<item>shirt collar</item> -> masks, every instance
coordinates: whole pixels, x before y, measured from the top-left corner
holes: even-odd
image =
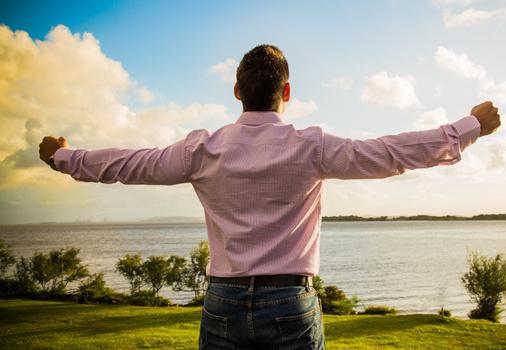
[[[243,112],[239,118],[235,123],[240,124],[257,125],[267,123],[281,123],[283,122],[280,114],[276,112],[270,111],[249,111],[247,112]]]

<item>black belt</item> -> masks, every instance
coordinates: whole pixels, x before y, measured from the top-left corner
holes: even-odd
[[[250,286],[252,282],[252,277],[254,277],[253,284],[258,287],[266,286],[269,287],[300,286],[312,285],[312,278],[307,276],[299,275],[257,275],[259,276],[237,277],[220,277],[210,276],[208,280],[212,283],[219,283],[239,285]]]

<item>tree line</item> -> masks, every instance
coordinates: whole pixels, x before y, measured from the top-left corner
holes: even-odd
[[[481,214],[468,217],[464,216],[447,215],[441,216],[424,215],[406,216],[402,216],[390,217],[386,216],[370,217],[365,217],[353,215],[329,216],[323,216],[322,219],[323,222],[337,222],[360,221],[455,221],[478,220],[506,220],[506,213],[504,214]]]

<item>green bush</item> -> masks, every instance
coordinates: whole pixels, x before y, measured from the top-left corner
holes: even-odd
[[[10,246],[6,244],[3,240],[0,240],[0,278],[4,278],[3,277],[9,267],[15,263],[15,258],[12,252],[12,250]]]
[[[159,296],[153,295],[151,291],[142,290],[132,295],[128,296],[128,303],[132,305],[143,306],[169,306],[171,303],[169,299]]]
[[[209,261],[210,257],[208,242],[206,241],[201,241],[198,246],[191,251],[190,257],[190,261],[182,271],[181,278],[180,280],[174,283],[174,291],[192,291],[194,294],[194,301],[197,301],[204,297],[208,282],[206,276],[206,267]]]
[[[130,285],[130,294],[133,295],[139,293],[144,282],[144,275],[141,256],[137,254],[135,255],[131,255],[127,254],[127,255],[120,259],[119,260],[116,265],[116,271],[125,277],[128,281]]]
[[[438,316],[439,315],[443,317],[451,317],[451,311],[443,308],[442,306],[441,308],[438,312]]]
[[[393,315],[397,314],[397,309],[382,305],[372,305],[367,307],[364,311],[359,313],[359,314],[378,315],[382,315],[393,314]]]
[[[35,253],[30,260],[30,269],[31,277],[35,282],[39,284],[43,292],[52,295],[66,295],[66,287],[69,283],[81,280],[89,275],[87,268],[81,262],[81,260],[78,256],[80,249],[74,248],[66,248],[68,249],[52,250],[47,254],[39,253]]]
[[[150,287],[150,291],[153,295],[157,296],[161,288],[165,286],[171,286],[182,279],[182,275],[186,264],[186,259],[182,257],[173,255],[166,259],[161,256],[150,256],[142,265],[142,275],[144,283]]]
[[[499,305],[506,294],[506,261],[500,253],[493,257],[486,257],[475,252],[470,254],[469,259],[470,270],[462,276],[462,280],[473,301],[478,305],[467,315],[471,318],[478,319],[486,319],[495,322],[499,322],[499,317],[502,310]]]
[[[110,304],[126,304],[127,302],[126,297],[121,293],[116,292],[110,288],[107,287],[105,282],[103,273],[98,273],[90,276],[85,280],[81,282],[77,290],[76,295],[77,301],[82,304],[97,304],[101,303]]]
[[[31,260],[24,257],[21,257],[16,263],[15,274],[14,276],[15,280],[16,292],[21,295],[24,295],[36,293],[39,291],[39,287],[37,286],[33,277],[32,271]]]
[[[345,315],[356,314],[355,309],[359,301],[358,297],[354,296],[352,298],[348,298],[344,292],[335,286],[324,286],[324,281],[318,276],[313,277],[313,287],[316,291],[319,298],[320,298],[323,313],[328,313],[340,315]]]

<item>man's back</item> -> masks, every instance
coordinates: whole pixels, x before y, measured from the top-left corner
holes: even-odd
[[[247,112],[242,114],[237,123],[228,125],[211,134],[205,130],[194,131],[187,137],[187,146],[192,149],[189,164],[190,180],[205,210],[212,259],[209,274],[215,276],[240,276],[290,273],[313,275],[318,269],[318,251],[320,215],[320,201],[322,186],[319,167],[321,158],[321,128],[311,127],[304,130],[297,130],[290,124],[283,123],[279,115],[273,112]]]

